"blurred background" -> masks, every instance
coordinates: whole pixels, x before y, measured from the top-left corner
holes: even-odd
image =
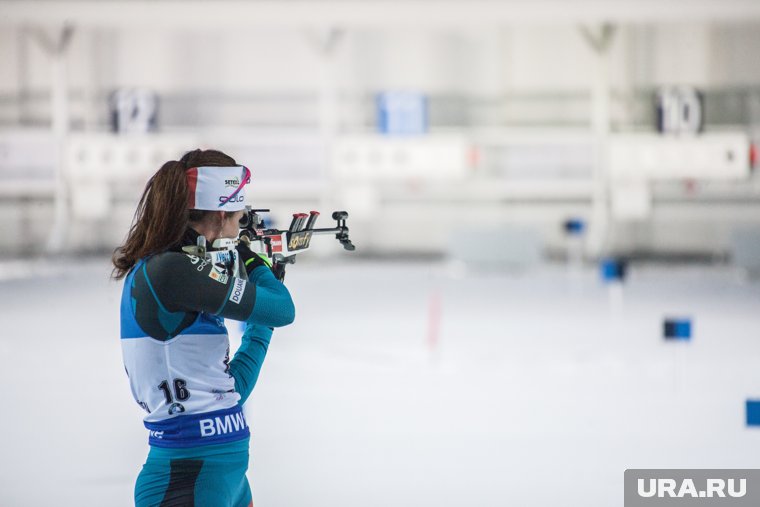
[[[329,238],[319,238],[287,273],[299,315],[294,325],[276,332],[258,385],[246,409],[253,433],[250,476],[256,506],[621,505],[625,468],[756,468],[760,418],[760,174],[760,3],[751,0],[393,1],[137,1],[2,0],[0,8],[0,352],[1,408],[0,505],[131,505],[132,486],[147,452],[147,434],[123,373],[118,336],[120,284],[109,280],[109,255],[124,239],[145,182],[163,163],[197,147],[221,149],[251,169],[253,206],[270,209],[268,225],[286,228],[293,213],[320,209],[325,228],[331,211],[345,208],[356,252],[345,252]],[[233,344],[241,331],[230,322]]]

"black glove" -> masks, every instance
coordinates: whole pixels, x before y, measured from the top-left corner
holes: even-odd
[[[242,238],[236,247],[240,258],[243,262],[245,266],[246,272],[249,275],[257,266],[264,266],[271,268],[271,264],[267,263],[260,255],[251,251],[247,243]]]
[[[277,262],[272,265],[272,271],[276,279],[280,281],[280,282],[284,282],[285,274],[285,269],[286,263]]]

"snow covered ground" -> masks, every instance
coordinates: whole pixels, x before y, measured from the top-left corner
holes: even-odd
[[[760,430],[745,427],[744,401],[760,395],[760,283],[747,281],[728,267],[635,267],[621,295],[600,284],[593,269],[571,275],[563,266],[549,266],[522,273],[470,273],[443,263],[356,261],[345,264],[299,264],[289,269],[288,283],[298,306],[296,323],[275,333],[266,364],[246,411],[253,430],[251,479],[256,507],[457,506],[621,506],[625,468],[757,468]],[[132,400],[122,364],[118,332],[118,303],[121,283],[109,282],[107,260],[53,265],[5,264],[0,271],[0,506],[131,506],[133,483],[147,452],[147,434],[141,423],[142,411]],[[665,315],[691,316],[695,335],[690,343],[664,342],[661,322]]]

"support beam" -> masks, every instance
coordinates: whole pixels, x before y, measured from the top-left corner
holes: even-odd
[[[592,218],[589,229],[587,248],[590,255],[596,257],[603,253],[609,242],[609,201],[607,149],[610,131],[610,86],[609,53],[616,30],[615,26],[606,23],[594,28],[582,25],[579,30],[595,57],[595,70],[591,87],[591,128],[594,138],[593,192],[592,199]]]
[[[576,0],[445,0],[293,0],[285,2],[277,0],[262,0],[243,2],[236,0],[222,0],[211,2],[200,0],[98,0],[3,0],[2,5],[3,22],[8,23],[32,23],[56,26],[68,21],[80,26],[116,26],[169,28],[250,27],[272,28],[318,26],[325,28],[340,26],[345,28],[395,26],[420,27],[502,26],[517,23],[564,24],[591,24],[637,22],[747,21],[760,19],[760,3],[756,0]]]
[[[53,223],[46,247],[47,252],[55,254],[61,251],[64,245],[69,219],[68,191],[64,174],[65,146],[70,126],[68,91],[68,81],[66,57],[73,35],[74,29],[72,25],[65,23],[55,33],[52,38],[43,28],[36,26],[30,29],[30,35],[45,51],[51,60],[51,128],[55,138],[57,151],[55,173],[56,186],[55,190]]]

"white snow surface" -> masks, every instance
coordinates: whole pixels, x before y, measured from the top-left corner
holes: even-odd
[[[253,433],[249,474],[256,507],[457,506],[623,506],[623,471],[628,468],[757,468],[760,429],[745,427],[745,399],[760,398],[760,284],[727,267],[635,267],[621,292],[602,285],[591,268],[573,274],[561,266],[543,266],[523,273],[471,272],[436,262],[363,262],[298,264],[289,268],[287,282],[298,308],[295,324],[276,331],[259,382],[245,409]],[[7,264],[0,271],[0,436],[0,506],[132,506],[133,484],[148,451],[142,411],[132,399],[121,360],[118,313],[121,283],[109,281],[106,259],[81,262]],[[691,317],[695,331],[691,342],[665,342],[661,322],[668,315]],[[437,343],[430,344],[431,308],[438,297],[441,310]],[[234,325],[232,342],[239,341],[239,330]]]

